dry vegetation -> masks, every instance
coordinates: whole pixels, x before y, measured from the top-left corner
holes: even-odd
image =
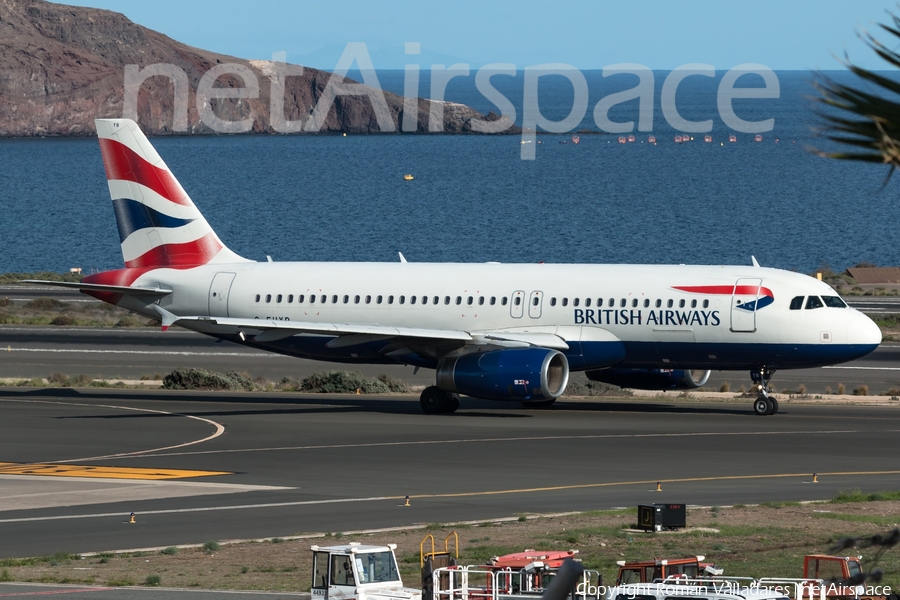
[[[334,533],[324,537],[221,544],[210,542],[203,548],[176,548],[118,555],[109,553],[83,557],[61,553],[36,559],[9,559],[0,561],[0,580],[82,583],[110,585],[156,585],[213,589],[246,589],[300,591],[309,590],[311,544],[329,545],[356,541],[381,544],[398,543],[397,554],[405,584],[418,588],[419,545],[424,535],[432,534],[440,544],[454,530],[459,533],[462,564],[480,564],[492,556],[530,548],[579,550],[586,567],[599,569],[608,583],[615,573],[615,561],[702,554],[732,575],[800,577],[803,554],[826,551],[832,540],[849,535],[869,535],[890,530],[900,522],[900,492],[874,496],[893,500],[856,503],[866,497],[852,494],[843,498],[852,502],[805,504],[792,503],[691,509],[687,521],[694,530],[678,533],[647,534],[624,531],[635,523],[635,510],[597,512],[557,517],[521,518],[512,521],[450,526],[435,524],[424,528],[364,535]],[[900,550],[888,552],[878,565],[886,571],[885,583],[896,589],[900,586]]]

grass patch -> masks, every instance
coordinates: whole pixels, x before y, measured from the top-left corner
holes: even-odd
[[[813,516],[817,518],[821,518],[858,523],[870,523],[879,525],[896,526],[900,521],[900,517],[896,516],[888,516],[857,514],[827,513],[815,513]]]
[[[214,390],[237,391],[253,391],[257,386],[250,378],[235,372],[221,373],[208,371],[204,369],[182,368],[173,371],[163,378],[163,387],[167,389],[184,390]]]
[[[145,580],[145,585],[150,586],[159,586],[161,583],[161,576],[153,574],[155,575],[148,575]]]
[[[864,502],[886,501],[891,500],[900,500],[900,491],[883,491],[871,493],[865,493],[858,489],[842,490],[829,501],[833,504]]]
[[[136,584],[134,580],[127,576],[116,578],[106,580],[106,585],[112,587],[124,587],[135,586]]]
[[[161,550],[159,554],[173,556],[177,554],[178,554],[179,549],[177,547],[171,546],[173,547],[168,547]]]
[[[219,543],[214,540],[210,540],[203,544],[202,549],[203,550],[208,553],[219,551],[221,547]]]

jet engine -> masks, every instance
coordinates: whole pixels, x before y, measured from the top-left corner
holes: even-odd
[[[554,400],[564,392],[568,382],[569,366],[565,355],[556,350],[541,348],[514,348],[467,354],[457,357],[441,360],[437,368],[436,379],[438,387],[447,392],[464,394],[484,399],[499,400],[531,401]]]
[[[646,369],[633,369],[611,368],[609,369],[586,371],[585,374],[589,380],[602,382],[626,388],[653,390],[679,390],[694,389],[705,385],[712,371],[692,370]]]

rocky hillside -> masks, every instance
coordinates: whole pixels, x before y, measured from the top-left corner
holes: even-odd
[[[196,89],[202,75],[218,64],[235,63],[251,69],[259,82],[258,98],[212,100],[216,116],[226,121],[253,118],[252,132],[274,132],[270,119],[270,77],[272,65],[266,61],[240,59],[191,47],[134,23],[121,14],[110,11],[53,4],[42,0],[0,0],[0,136],[79,136],[94,135],[94,118],[123,116],[125,65],[174,64],[187,74],[189,85],[188,133],[207,133],[211,131],[201,120],[196,105]],[[138,120],[146,132],[153,134],[173,133],[174,86],[164,77],[153,77],[144,82],[138,98]],[[323,132],[380,133],[372,103],[364,96],[338,96],[319,130]],[[285,117],[290,120],[306,119],[325,89],[331,74],[306,67],[302,76],[288,77],[285,87]],[[472,119],[486,118],[466,105],[444,103],[443,132],[456,133],[473,132]],[[402,118],[403,97],[385,92],[388,110],[398,132]],[[431,102],[419,99],[417,132],[427,132]],[[217,80],[217,86],[241,87],[240,79],[225,75]]]

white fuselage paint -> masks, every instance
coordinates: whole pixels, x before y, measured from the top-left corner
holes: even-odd
[[[872,350],[882,340],[879,329],[869,318],[853,308],[788,309],[795,296],[838,296],[831,287],[808,276],[776,269],[744,266],[398,263],[249,263],[213,264],[187,269],[156,269],[141,276],[133,285],[170,287],[174,292],[160,301],[160,306],[177,315],[215,315],[235,318],[412,327],[470,332],[508,330],[555,333],[567,341],[620,340],[625,343],[692,344],[765,345],[793,346],[819,351],[848,346],[869,346],[867,351],[847,357],[836,351],[831,360],[820,360],[821,365],[844,362]],[[732,286],[742,280],[761,280],[761,287],[771,290],[775,301],[755,312],[733,309],[733,302],[756,299],[719,293],[691,293],[678,290],[675,286]],[[181,324],[191,329],[214,335],[234,335],[237,329],[196,321]],[[715,353],[703,364],[686,365],[660,351],[658,368],[674,365],[715,368]],[[127,306],[151,317],[159,316],[151,307],[126,297]],[[218,273],[234,273],[233,281],[230,277],[215,279]]]

